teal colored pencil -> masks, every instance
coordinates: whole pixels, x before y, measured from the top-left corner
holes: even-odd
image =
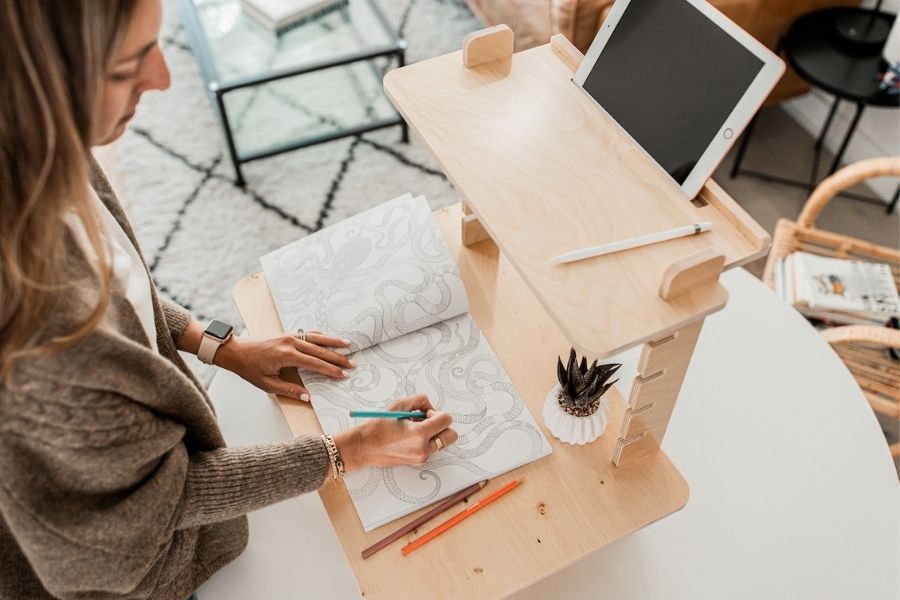
[[[426,414],[421,411],[350,411],[350,417],[367,418],[383,418],[406,419],[426,419]]]

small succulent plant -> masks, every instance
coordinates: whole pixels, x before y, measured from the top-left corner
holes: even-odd
[[[558,395],[558,400],[561,408],[568,414],[581,417],[593,414],[597,410],[602,395],[619,380],[608,381],[622,364],[614,363],[598,365],[595,359],[589,368],[584,356],[578,364],[576,353],[572,348],[566,367],[558,358],[557,374],[561,388]]]

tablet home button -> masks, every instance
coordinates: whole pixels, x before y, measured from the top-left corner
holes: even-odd
[[[723,133],[725,139],[731,139],[733,136],[733,130],[730,128],[726,128]]]

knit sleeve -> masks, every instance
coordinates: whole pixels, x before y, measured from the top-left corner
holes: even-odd
[[[193,317],[188,310],[173,302],[159,296],[159,299],[168,329],[176,346]]]
[[[184,427],[116,394],[96,391],[63,394],[53,399],[11,395],[0,388],[0,513],[46,589],[59,598],[85,598],[84,593],[126,594],[142,585],[168,557],[167,553],[182,529],[227,520],[267,505],[318,488],[323,482],[329,468],[327,451],[320,437],[308,436],[281,443],[190,452],[184,442]]]
[[[226,448],[191,455],[185,484],[185,502],[179,524],[183,527],[225,520],[318,488],[322,485],[330,467],[329,457],[323,441],[317,436],[304,436],[285,443],[257,446]]]

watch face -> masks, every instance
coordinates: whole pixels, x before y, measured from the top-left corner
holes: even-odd
[[[233,329],[232,326],[217,320],[212,320],[206,328],[205,332],[210,335],[221,340],[226,339]]]

